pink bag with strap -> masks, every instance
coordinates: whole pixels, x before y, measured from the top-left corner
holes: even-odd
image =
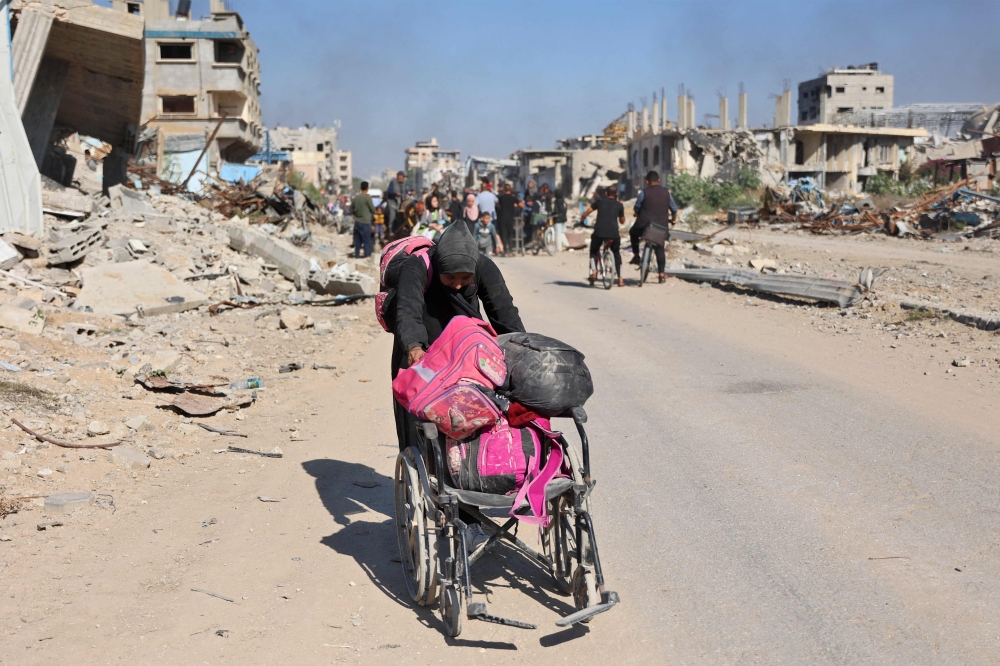
[[[380,259],[380,292],[375,295],[375,313],[378,321],[385,331],[392,332],[395,326],[395,300],[399,277],[403,264],[410,255],[420,255],[427,269],[427,280],[424,287],[425,293],[429,286],[433,274],[428,250],[433,246],[432,241],[422,236],[407,237],[391,242],[383,248]]]
[[[435,423],[440,431],[454,439],[462,439],[485,427],[495,425],[501,413],[494,403],[476,387],[481,386],[492,390],[504,383],[506,376],[506,367],[503,352],[497,343],[495,332],[488,322],[465,316],[455,316],[417,364],[400,371],[392,384],[394,397],[405,409],[418,418]]]

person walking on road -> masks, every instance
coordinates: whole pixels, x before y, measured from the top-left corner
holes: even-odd
[[[557,190],[553,198],[552,207],[553,224],[555,229],[556,237],[556,250],[558,254],[567,244],[565,234],[567,221],[568,209],[564,196],[561,190]]]
[[[385,223],[390,234],[395,232],[401,221],[397,218],[402,208],[405,193],[404,189],[405,173],[399,170],[396,175],[395,179],[390,182],[386,191],[385,196],[386,205],[385,210]]]
[[[371,198],[368,194],[369,184],[364,180],[361,184],[361,193],[354,197],[351,206],[351,212],[355,219],[354,232],[354,258],[361,258],[360,251],[364,249],[363,257],[366,258],[372,254],[372,228],[375,212],[375,207]]]
[[[519,210],[523,205],[513,191],[511,183],[505,183],[503,189],[503,193],[498,197],[497,208],[497,225],[502,248],[508,252],[513,247],[514,223]]]
[[[611,186],[606,189],[606,196],[593,202],[582,215],[580,221],[581,225],[589,214],[596,211],[597,215],[591,242],[590,251],[591,274],[589,279],[593,282],[597,277],[597,260],[601,253],[603,244],[607,241],[611,241],[611,248],[614,258],[619,287],[624,287],[624,281],[621,275],[621,258],[620,249],[621,245],[620,228],[625,222],[624,206],[617,200],[617,187]]]
[[[465,223],[470,233],[474,235],[475,231],[475,226],[480,218],[480,210],[476,202],[476,197],[472,192],[466,195],[466,203],[462,215],[462,219]]]
[[[640,265],[640,243],[642,235],[651,223],[667,228],[672,225],[677,213],[677,206],[672,195],[668,189],[661,186],[659,174],[655,171],[649,171],[645,177],[646,186],[637,198],[634,208],[636,215],[636,220],[629,232],[633,257],[629,263]],[[664,246],[658,244],[655,248],[659,280],[663,284],[666,280],[665,271],[665,253]]]
[[[483,213],[489,213],[492,219],[496,219],[496,214],[497,196],[493,193],[488,180],[484,179],[482,185],[481,191],[476,198],[476,203],[479,209]]]
[[[449,202],[447,212],[449,219],[453,222],[462,218],[463,204],[463,199],[456,190],[450,190]]]

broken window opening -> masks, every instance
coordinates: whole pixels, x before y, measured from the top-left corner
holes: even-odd
[[[832,94],[832,90],[831,86],[826,86],[825,88],[826,96],[829,98]]]
[[[839,93],[845,93],[845,87],[843,86],[839,86],[837,87],[836,88],[836,92]]]
[[[195,97],[190,95],[179,95],[177,96],[163,96],[160,98],[161,102],[161,112],[164,114],[195,114]]]
[[[648,148],[644,148],[642,153],[642,157],[643,167],[649,167],[649,152]]]
[[[324,148],[323,144],[321,143],[319,144],[317,144],[316,151],[319,152],[323,152]]]
[[[141,15],[141,4],[136,2],[127,2],[127,13],[135,15]]]
[[[804,165],[804,145],[802,141],[795,141],[795,165]]]
[[[878,93],[883,93],[885,92],[885,88],[880,86],[878,87],[876,87],[875,92]]]
[[[660,151],[658,146],[654,146],[653,153],[653,165],[658,167],[659,163]]]
[[[237,41],[215,41],[215,62],[219,63],[238,64],[242,62],[245,50],[241,42]]]
[[[176,60],[193,61],[193,43],[158,43],[160,60]]]

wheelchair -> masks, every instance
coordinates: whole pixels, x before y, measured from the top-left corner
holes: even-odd
[[[618,593],[606,589],[588,500],[596,482],[591,478],[588,439],[583,426],[588,417],[581,407],[561,416],[573,419],[581,441],[582,458],[560,433],[556,438],[565,452],[563,470],[568,476],[552,478],[545,490],[549,522],[541,531],[542,553],[536,551],[511,532],[518,520],[511,515],[502,525],[482,512],[491,509],[511,509],[515,496],[476,492],[454,488],[444,462],[444,440],[433,423],[419,423],[417,443],[398,454],[395,471],[395,521],[403,570],[409,595],[416,604],[429,607],[438,601],[446,635],[453,638],[461,634],[463,617],[525,629],[537,629],[537,625],[488,614],[485,602],[473,600],[472,566],[490,550],[501,545],[512,548],[547,570],[558,593],[572,596],[577,611],[555,622],[562,628],[590,620],[621,602]],[[478,519],[489,539],[469,554],[465,545],[466,525],[460,518],[460,510]],[[515,513],[529,512],[526,501]]]

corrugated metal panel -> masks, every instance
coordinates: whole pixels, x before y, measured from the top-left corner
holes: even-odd
[[[40,176],[15,101],[12,77],[9,13],[10,0],[0,0],[0,13],[2,17],[0,41],[0,232],[15,231],[39,237],[43,231],[41,184]]]
[[[182,30],[160,30],[158,31],[146,31],[145,36],[149,38],[193,39],[240,39],[241,35],[237,32],[220,32],[204,31]]]
[[[667,270],[666,274],[693,281],[710,282],[725,282],[763,293],[798,297],[837,304],[841,307],[848,307],[862,300],[869,290],[869,286],[844,280],[798,275],[760,274],[752,271],[732,269],[699,268],[701,269]],[[869,278],[873,280],[882,270],[878,270]]]

